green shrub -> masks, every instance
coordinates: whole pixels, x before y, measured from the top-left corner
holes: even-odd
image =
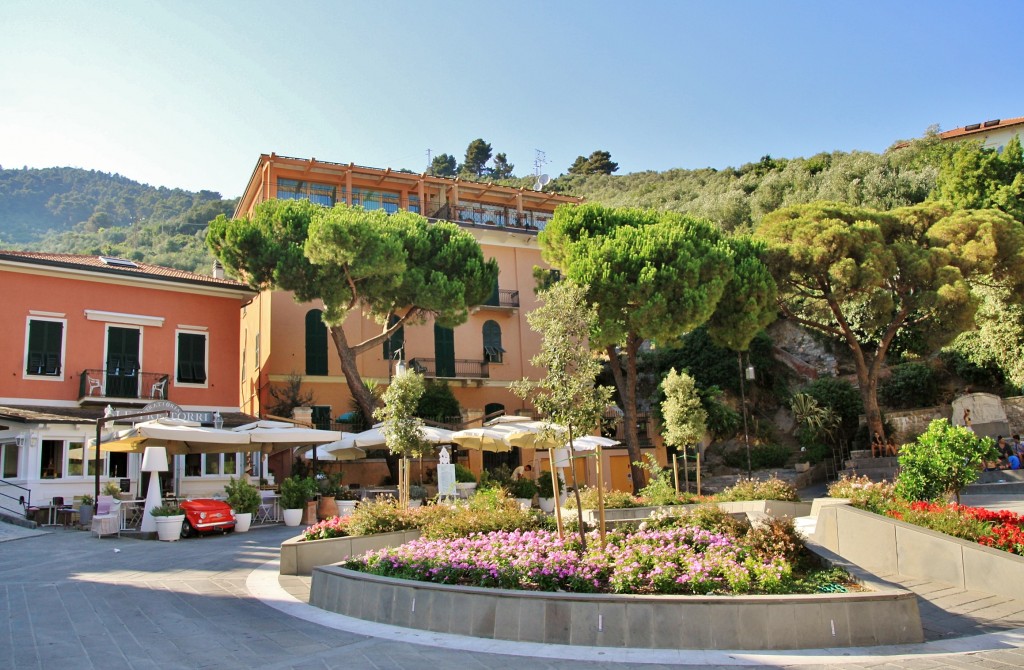
[[[452,508],[445,506],[433,506],[447,511],[428,512],[419,516],[420,527],[422,536],[429,539],[464,537],[474,533],[484,533],[496,531],[535,530],[543,527],[545,515],[537,511],[521,509],[515,501],[502,495],[501,489],[488,489],[473,496],[465,507]]]
[[[822,462],[828,458],[832,458],[832,449],[827,445],[819,443],[814,443],[805,448],[807,449],[801,452],[801,461],[805,460],[812,464],[817,464]]]
[[[459,463],[455,463],[455,480],[459,483],[477,483],[477,478],[469,468]]]
[[[242,514],[247,513],[254,514],[257,512],[262,501],[258,488],[250,484],[244,477],[237,480],[232,476],[225,488],[227,496],[227,502],[237,514]]]
[[[859,391],[847,381],[832,377],[822,377],[805,386],[801,391],[815,399],[820,407],[832,410],[841,420],[841,431],[840,440],[851,441],[859,424],[859,417],[863,412],[863,404]]]
[[[538,494],[539,488],[537,484],[533,479],[526,477],[521,477],[520,479],[511,481],[507,484],[507,489],[512,497],[523,499],[531,499]]]
[[[750,447],[750,467],[755,470],[784,467],[787,463],[792,452],[786,446],[769,444],[767,445],[756,445]],[[724,463],[730,467],[747,469],[747,457],[745,447],[724,453],[723,459]]]
[[[892,408],[908,408],[925,407],[935,405],[938,400],[938,384],[935,373],[929,366],[921,363],[905,363],[891,368],[891,375],[880,383],[878,389],[878,398],[881,403]]]
[[[959,501],[959,491],[977,479],[984,462],[998,458],[998,451],[990,437],[980,437],[963,427],[950,425],[944,418],[931,422],[926,432],[913,442],[903,445],[899,456],[900,472],[897,479],[895,491],[896,495],[906,500],[938,500],[954,494]]]
[[[416,510],[409,510],[400,508],[397,501],[391,498],[380,497],[374,501],[365,501],[356,506],[349,517],[347,528],[349,535],[366,535],[401,531],[419,527],[420,523],[417,517]]]
[[[640,489],[639,493],[644,505],[655,506],[680,504],[680,500],[675,490],[672,472],[666,468],[661,468],[655,456],[647,454],[644,461],[636,464],[649,473],[647,485]]]
[[[878,482],[873,482],[866,476],[857,477],[844,474],[839,480],[828,486],[828,496],[836,498],[848,498],[854,506],[860,507],[878,514],[884,514],[895,498],[894,485],[886,481]]]
[[[311,478],[301,477],[293,475],[282,481],[281,486],[281,497],[280,501],[283,509],[302,509],[305,505],[307,501],[314,499],[317,493],[317,486],[316,481]]]
[[[640,505],[636,498],[629,492],[614,490],[607,490],[603,492],[604,506],[607,509],[629,508],[636,507]],[[579,489],[581,504],[584,509],[598,509],[598,489],[584,486]],[[575,496],[569,496],[564,507],[575,509],[576,505]]]
[[[553,498],[557,497],[554,491],[554,485],[550,471],[542,471],[537,480],[539,498]],[[555,477],[558,489],[559,496],[563,489],[563,484],[560,477]]]
[[[792,519],[784,517],[767,517],[754,525],[746,534],[744,541],[754,555],[764,561],[777,556],[783,556],[787,562],[795,563],[804,546],[803,542],[799,537]]]
[[[742,479],[733,486],[725,489],[712,497],[715,502],[758,500],[799,501],[799,497],[795,489],[789,484],[773,476],[769,479],[761,481],[753,479]]]

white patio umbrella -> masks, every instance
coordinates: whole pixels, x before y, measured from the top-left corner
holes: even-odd
[[[305,427],[285,422],[262,420],[232,428],[231,432],[246,436],[250,443],[260,445],[261,449],[277,447],[281,448],[299,446],[330,443],[342,439],[344,435],[339,431],[323,430]]]
[[[123,432],[119,438],[102,444],[102,450],[135,453],[142,453],[147,446],[166,446],[170,454],[180,454],[242,452],[260,449],[259,445],[253,445],[247,435],[236,433],[229,430],[203,427],[196,422],[167,418],[162,418],[136,424],[133,428]]]
[[[349,447],[331,446],[341,442],[337,441],[334,443],[329,443],[315,447],[317,448],[307,450],[304,454],[304,458],[311,460],[314,458],[314,453],[317,460],[326,461],[350,461],[360,459],[366,457],[366,452],[362,449],[358,447]]]
[[[348,434],[340,440],[338,448],[348,448],[352,447],[367,448],[380,448],[386,446],[386,439],[383,432],[383,424],[377,424],[373,427],[360,433]],[[451,442],[452,431],[431,426],[425,425],[420,427],[421,436],[424,441],[431,444],[447,444]]]

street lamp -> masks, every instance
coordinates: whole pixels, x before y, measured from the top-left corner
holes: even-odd
[[[750,381],[754,381],[755,377],[755,370],[753,365],[749,363],[744,371],[742,356],[742,352],[738,352],[738,366],[740,377],[740,386],[744,433],[744,441],[746,452],[748,471],[748,478],[752,477],[752,467],[747,418],[747,409],[745,395],[745,380]]]

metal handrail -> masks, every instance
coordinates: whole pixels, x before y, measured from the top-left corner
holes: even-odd
[[[489,367],[488,362],[480,360],[454,359],[453,374],[447,375],[438,374],[436,358],[415,358],[409,361],[410,368],[422,374],[428,378],[452,378],[456,379],[469,378],[474,379],[489,378]]]
[[[31,506],[31,489],[0,479],[0,509],[8,511],[17,516],[24,516],[28,507]],[[18,493],[17,497],[7,492],[9,487],[24,493]],[[16,507],[11,507],[7,500],[15,501]]]
[[[80,376],[79,397],[83,399],[92,398],[122,398],[156,400],[168,400],[170,381],[170,374],[166,372],[147,372],[131,369],[85,369]]]

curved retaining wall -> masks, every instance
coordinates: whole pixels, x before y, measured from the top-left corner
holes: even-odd
[[[923,638],[916,596],[908,591],[882,586],[882,590],[862,593],[767,596],[632,596],[535,592],[445,585],[375,576],[331,566],[314,568],[309,603],[323,609],[370,621],[423,630],[515,641],[613,647],[763,650],[885,645],[921,642]]]

